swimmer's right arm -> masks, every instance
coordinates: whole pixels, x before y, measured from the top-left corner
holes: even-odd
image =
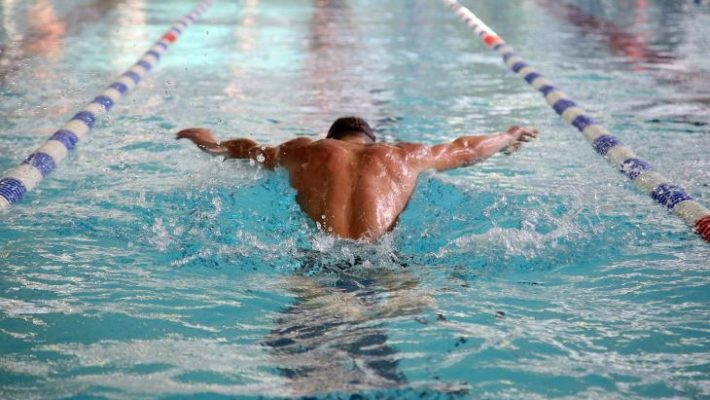
[[[246,138],[231,139],[220,143],[209,129],[201,128],[191,128],[180,131],[176,135],[177,139],[188,138],[202,150],[215,156],[222,156],[226,158],[243,159],[252,159],[258,162],[266,168],[273,169],[282,162],[289,159],[289,156],[293,154],[298,146],[309,143],[310,139],[304,138],[300,138],[289,141],[277,146],[271,146],[259,145],[256,141]]]

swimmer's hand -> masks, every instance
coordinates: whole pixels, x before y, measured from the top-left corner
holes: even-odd
[[[223,156],[227,158],[240,158],[239,155],[248,151],[248,148],[257,144],[250,140],[246,140],[246,143],[230,143],[221,143],[216,139],[211,130],[204,128],[189,128],[180,131],[176,135],[176,139],[189,139],[202,150],[214,156]]]
[[[512,141],[509,145],[505,147],[501,150],[504,154],[509,155],[517,151],[522,147],[522,143],[531,141],[532,139],[537,138],[539,133],[537,129],[533,128],[516,126],[512,126],[507,130],[506,134],[510,136]]]
[[[176,135],[176,139],[189,139],[199,147],[203,149],[214,147],[220,145],[211,130],[204,128],[189,128],[179,131]]]
[[[226,159],[252,159],[258,162],[262,166],[268,169],[274,169],[278,162],[278,147],[260,145],[256,142],[248,138],[237,138],[219,142],[209,129],[201,128],[189,128],[181,131],[176,134],[176,139],[189,139],[202,150],[214,156],[222,156]],[[283,144],[287,145],[293,141]]]

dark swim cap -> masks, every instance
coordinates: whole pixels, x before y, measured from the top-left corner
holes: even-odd
[[[374,142],[376,141],[376,137],[369,125],[364,119],[357,117],[351,116],[349,117],[342,117],[337,119],[331,126],[326,137],[330,139],[340,139],[348,134],[355,132],[359,132],[367,136]]]

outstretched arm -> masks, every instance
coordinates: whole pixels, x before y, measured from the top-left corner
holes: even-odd
[[[523,142],[527,142],[538,135],[537,129],[527,128],[517,126],[513,126],[503,133],[490,136],[465,136],[457,139],[450,143],[436,145],[431,148],[432,154],[433,168],[441,171],[469,165],[482,161],[500,151],[511,154],[519,149]]]
[[[188,138],[202,150],[215,156],[224,156],[225,158],[252,159],[262,164],[265,168],[272,169],[294,152],[290,151],[281,151],[285,149],[291,150],[305,142],[311,142],[306,138],[295,139],[278,146],[268,146],[260,145],[251,139],[245,138],[233,139],[221,142],[217,140],[209,129],[199,128],[191,128],[180,131],[176,135],[177,139]]]

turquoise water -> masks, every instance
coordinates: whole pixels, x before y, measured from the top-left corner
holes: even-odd
[[[21,203],[0,217],[0,398],[277,398],[286,397],[347,398],[356,393],[369,398],[705,398],[709,396],[710,326],[710,247],[599,158],[573,128],[566,126],[531,88],[513,74],[439,1],[303,1],[219,1],[184,35],[130,97],[124,98],[65,162]],[[705,205],[710,204],[709,134],[710,9],[681,1],[470,1],[464,2],[544,74],[591,111],[624,142]],[[385,140],[447,141],[464,134],[492,133],[516,124],[537,126],[541,138],[512,156],[496,156],[482,164],[443,174],[425,174],[395,231],[372,246],[321,235],[299,209],[283,172],[267,173],[242,162],[213,160],[172,136],[189,125],[210,127],[222,138],[244,135],[273,144],[300,134],[319,138],[336,117],[349,113],[366,117]],[[174,21],[192,8],[192,1],[1,1],[0,110],[0,170],[14,166],[129,65]]]

